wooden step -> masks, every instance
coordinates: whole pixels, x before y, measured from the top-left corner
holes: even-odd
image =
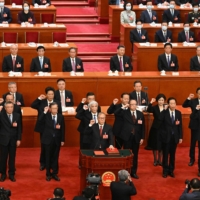
[[[80,23],[91,24],[89,23],[99,24],[99,20],[96,18],[84,18],[86,19],[80,18],[57,18],[56,21],[56,23],[60,23],[69,24],[67,23],[71,24],[75,23],[79,23],[82,24]]]
[[[93,61],[98,62],[96,61],[101,62],[109,62],[110,61],[110,57],[106,56],[83,56],[79,55],[79,52],[78,55],[82,60],[84,62],[95,62]]]
[[[109,42],[112,40],[108,37],[69,37],[71,36],[67,37],[67,42]]]
[[[54,2],[51,4],[57,7],[69,6],[72,7],[77,6],[80,7],[78,6],[83,7],[89,6],[88,2],[82,1],[66,1],[62,2]]]

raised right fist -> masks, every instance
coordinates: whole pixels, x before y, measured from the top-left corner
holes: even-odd
[[[114,105],[118,103],[118,99],[116,97],[113,101],[113,103]]]
[[[41,99],[46,99],[46,96],[42,94],[38,97]]]
[[[49,109],[49,107],[47,106],[45,107],[44,108],[44,112],[47,113]]]
[[[86,106],[85,104],[83,107],[84,110],[87,110],[88,108],[87,104]]]
[[[194,94],[190,93],[188,98],[192,99],[193,97],[194,99]]]
[[[85,103],[86,102],[86,98],[82,98],[82,103]]]
[[[95,124],[95,120],[91,119],[93,120],[90,120],[90,125],[91,125]]]
[[[154,98],[151,99],[151,104],[155,102],[157,100]]]
[[[4,102],[4,99],[2,98],[0,98],[0,104]]]

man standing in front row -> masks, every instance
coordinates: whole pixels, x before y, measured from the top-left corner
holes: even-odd
[[[137,174],[138,162],[138,158],[139,146],[142,145],[144,139],[145,133],[145,129],[144,118],[143,113],[137,110],[136,109],[137,105],[137,101],[133,99],[131,100],[130,100],[129,104],[124,105],[120,108],[115,111],[115,114],[121,115],[123,117],[124,125],[121,131],[120,137],[123,139],[124,143],[124,148],[127,149],[131,149],[134,155],[133,160],[133,166],[131,170],[131,177],[137,179],[139,178]]]
[[[47,105],[44,109],[44,112],[39,116],[38,121],[38,127],[40,127],[40,131],[42,134],[41,142],[44,146],[45,155],[46,177],[46,181],[50,181],[51,179],[52,178],[56,180],[56,181],[60,181],[60,179],[57,174],[58,174],[59,166],[58,160],[59,158],[60,147],[64,145],[65,139],[65,125],[64,118],[62,114],[58,113],[58,104],[54,102],[52,103],[51,103],[49,107]]]
[[[144,105],[148,105],[149,100],[148,99],[148,95],[147,93],[142,91],[142,82],[138,80],[134,82],[134,91],[130,93],[130,99],[132,99],[136,100],[138,106]]]
[[[15,175],[16,167],[15,167],[16,147],[20,146],[21,140],[22,131],[21,122],[22,119],[18,113],[13,112],[14,108],[14,104],[13,103],[8,101],[4,104],[5,110],[5,112],[1,112],[0,117],[0,148],[1,154],[0,161],[1,175],[0,182],[4,182],[7,176],[6,174],[7,168],[7,161],[9,170],[8,172],[9,176],[9,178],[12,182],[16,182]]]
[[[69,50],[69,57],[63,60],[63,64],[62,69],[63,72],[72,72],[70,71],[79,72],[84,72],[83,64],[81,59],[76,56],[77,50],[76,48],[72,47]]]
[[[119,45],[117,48],[117,55],[114,56],[110,58],[110,70],[113,71],[119,71],[121,72],[132,71],[133,69],[130,58],[128,56],[124,55],[125,53],[125,47],[123,45]]]
[[[175,177],[174,173],[175,165],[175,156],[177,145],[178,143],[182,143],[182,116],[180,111],[176,110],[176,99],[172,97],[170,97],[167,101],[168,105],[168,109],[162,111],[160,115],[160,119],[162,122],[160,134],[160,138],[162,143],[163,157],[163,178],[167,178],[168,175],[172,177],[173,178]]]

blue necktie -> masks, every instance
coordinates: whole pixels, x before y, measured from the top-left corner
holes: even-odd
[[[95,122],[96,124],[96,115],[93,115],[93,119]]]
[[[41,68],[42,70],[43,66],[42,58],[39,58]]]
[[[170,68],[170,57],[168,55],[167,58],[168,65]]]

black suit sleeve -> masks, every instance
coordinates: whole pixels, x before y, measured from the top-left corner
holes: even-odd
[[[65,142],[65,125],[64,116],[62,116],[61,123],[61,142]]]
[[[35,68],[35,64],[34,59],[32,59],[30,68],[30,72],[35,72],[36,71]]]
[[[136,189],[132,181],[130,183],[129,181],[130,191],[129,189],[130,196],[138,194],[137,193]]]
[[[63,60],[62,71],[65,72],[69,72],[71,70],[68,70],[67,65],[67,64],[66,60]]]
[[[175,0],[176,5],[180,6],[181,5],[180,0]]]
[[[163,18],[162,21],[167,21],[168,23],[168,20],[166,12],[164,10],[163,14]]]
[[[21,105],[22,106],[24,107],[25,106],[24,102],[23,95],[21,95],[21,103],[20,101]]]
[[[110,59],[110,70],[112,71],[116,71],[117,69],[115,67],[114,58],[112,56]]]
[[[127,57],[127,64],[129,65],[128,70],[126,70],[124,67],[125,71],[131,71],[133,70],[133,67],[131,61],[129,57]],[[126,64],[126,63],[125,62],[125,64]]]
[[[174,71],[178,71],[179,68],[177,56],[175,56],[175,67]]]
[[[109,114],[113,114],[116,108],[116,105],[114,105],[113,102],[107,110],[108,115]]]
[[[133,43],[134,43],[134,35],[133,31],[130,31],[130,42]]]
[[[161,71],[163,70],[162,63],[162,59],[160,55],[158,58],[158,70]]]
[[[187,108],[190,107],[191,108],[192,107],[191,103],[192,105],[191,100],[187,99],[186,99],[182,105],[183,108]]]
[[[109,140],[109,145],[114,145],[113,140],[113,135],[112,128],[110,128],[107,134],[108,134]]]
[[[40,104],[41,104],[41,100],[37,98],[37,100],[36,98],[32,104],[31,103],[31,108],[38,110],[39,110]]]
[[[76,109],[76,112],[78,112],[83,109],[84,103],[80,102]]]
[[[7,62],[6,57],[4,57],[2,65],[2,70],[3,72],[7,72],[11,71],[7,66]]]
[[[196,71],[195,68],[195,64],[193,59],[191,57],[190,62],[190,71]]]
[[[47,64],[48,66],[48,70],[46,71],[51,72],[51,66],[50,59],[48,58],[46,58],[46,63],[45,61],[44,65]]]
[[[81,67],[80,69],[77,69],[77,72],[84,72],[84,69],[83,64],[81,59],[80,58],[77,64],[78,65],[82,66]]]
[[[156,31],[155,36],[155,41],[156,43],[159,42],[159,39]]]
[[[181,33],[178,33],[178,42],[184,42],[182,40]]]

